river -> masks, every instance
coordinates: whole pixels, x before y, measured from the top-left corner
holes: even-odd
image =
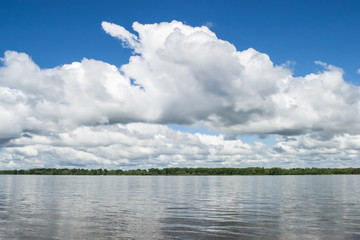
[[[213,239],[360,239],[360,175],[308,176],[46,176],[24,175],[0,175],[0,239]]]

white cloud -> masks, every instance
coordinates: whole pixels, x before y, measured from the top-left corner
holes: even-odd
[[[212,28],[214,25],[214,23],[210,21],[209,21],[205,23],[205,27],[206,26],[210,28]]]
[[[110,23],[103,21],[102,23],[102,27],[105,31],[105,32],[114,37],[119,39],[127,46],[136,50],[138,47],[138,40],[137,36],[133,34],[128,31],[123,27],[112,23]]]
[[[226,140],[223,135],[216,136],[197,133],[187,133],[173,130],[166,126],[162,125],[138,123],[121,124],[92,127],[80,127],[69,132],[45,136],[30,134],[10,141],[8,145],[0,156],[0,169],[13,168],[50,167],[69,167],[106,168],[110,169],[123,168],[180,167],[248,167],[252,166],[265,167],[279,166],[284,167],[311,167],[315,166],[332,167],[348,167],[360,164],[360,136],[347,134],[337,135],[329,138],[315,134],[311,134],[289,137],[277,136],[277,143],[273,146],[268,146],[260,142],[255,142],[252,146],[239,140]]]
[[[288,65],[275,66],[268,56],[251,48],[240,52],[230,43],[220,39],[207,27],[192,27],[176,21],[168,23],[150,24],[133,23],[133,28],[137,35],[116,24],[103,22],[102,26],[106,33],[123,41],[126,47],[132,48],[136,54],[131,56],[128,63],[118,68],[105,62],[88,59],[49,69],[41,69],[27,54],[7,51],[3,59],[3,65],[0,69],[0,144],[6,147],[6,153],[1,154],[3,167],[23,163],[24,159],[35,158],[31,164],[59,166],[77,162],[87,166],[167,166],[180,165],[187,166],[226,164],[233,166],[259,163],[264,164],[281,162],[281,156],[292,154],[288,159],[296,159],[295,152],[300,153],[304,156],[308,153],[324,154],[335,150],[327,145],[324,153],[322,143],[331,144],[323,139],[314,140],[314,136],[324,136],[350,146],[341,152],[355,151],[352,156],[357,156],[357,137],[360,132],[360,88],[346,83],[343,78],[343,70],[317,60],[324,70],[301,77],[294,77]],[[144,123],[173,124],[205,127],[212,131],[225,132],[229,137],[241,134],[263,134],[296,135],[296,142],[305,141],[303,145],[279,138],[273,148],[259,143],[253,146],[247,145],[238,140],[231,141],[224,137],[175,132],[163,126]],[[304,157],[303,162],[311,161],[310,157]],[[339,154],[330,159],[341,159]],[[68,160],[60,163],[58,158]],[[315,151],[309,147],[313,143]],[[52,159],[48,164],[45,159]]]

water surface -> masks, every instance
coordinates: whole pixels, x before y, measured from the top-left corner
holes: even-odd
[[[0,239],[360,239],[360,176],[339,175],[333,176],[38,176],[0,175]]]

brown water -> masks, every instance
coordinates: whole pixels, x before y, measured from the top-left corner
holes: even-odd
[[[0,175],[0,239],[360,239],[360,176],[179,176],[30,176]]]

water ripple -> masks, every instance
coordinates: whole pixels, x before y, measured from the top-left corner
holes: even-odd
[[[1,175],[0,180],[0,239],[360,239],[360,191],[359,186],[360,176],[201,176],[142,176],[9,176]]]

